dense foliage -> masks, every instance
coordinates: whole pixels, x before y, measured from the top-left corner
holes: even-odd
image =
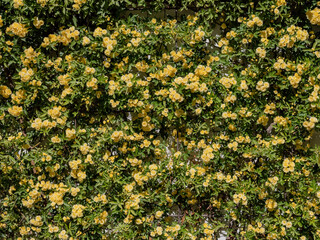
[[[319,148],[310,143],[319,130],[320,108],[320,48],[319,44],[320,2],[299,0],[227,1],[205,0],[168,1],[42,0],[0,0],[0,238],[6,239],[217,239],[223,232],[231,239],[320,239],[320,171]],[[139,16],[130,14],[133,10],[142,10]],[[167,16],[166,10],[175,13]]]

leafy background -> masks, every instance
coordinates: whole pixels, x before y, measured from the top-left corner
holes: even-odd
[[[319,47],[320,3],[313,1],[162,1],[24,0],[11,1],[0,0],[0,155],[1,159],[0,196],[0,237],[7,239],[216,239],[224,233],[231,239],[320,239],[319,206],[320,202],[319,171],[319,150],[315,141],[319,125]]]

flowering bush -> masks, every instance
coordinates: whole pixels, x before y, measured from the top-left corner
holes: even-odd
[[[320,106],[319,97],[320,73],[319,21],[320,1],[307,1],[266,0],[260,1],[181,1],[180,5],[172,1],[109,1],[77,0],[71,1],[49,0],[1,0],[0,17],[0,236],[5,239],[216,239],[224,233],[231,239],[320,239],[320,174],[319,148],[311,143],[319,130]],[[180,15],[163,19],[150,16],[148,12],[174,7]],[[128,8],[143,8],[147,10],[145,17],[133,15],[124,17]]]

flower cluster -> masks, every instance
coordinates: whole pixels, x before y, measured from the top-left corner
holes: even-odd
[[[22,38],[26,36],[28,32],[28,30],[25,25],[25,24],[20,23],[16,22],[15,22],[10,25],[10,26],[6,28],[6,33],[7,33],[11,35],[16,35]]]
[[[318,121],[318,119],[314,117],[310,117],[309,121],[305,121],[303,122],[303,126],[308,130],[310,131],[311,130],[315,127],[315,125]]]
[[[2,1],[0,23],[0,169],[0,239],[170,239],[220,239],[222,231],[229,239],[318,239],[320,235],[320,195],[317,138],[320,114],[319,31],[312,25],[319,25],[319,3],[312,1],[261,0],[257,1],[197,1],[197,14],[186,16],[190,11],[165,12],[168,17],[161,19],[156,11],[164,6],[181,8],[172,1],[110,1],[94,0],[54,1],[45,0],[29,1]],[[156,10],[154,16],[128,14],[122,10],[132,6]],[[188,10],[195,10],[193,1],[186,1],[181,5]]]
[[[312,10],[309,10],[306,14],[308,19],[311,23],[312,24],[316,25],[320,25],[320,9],[317,7]]]

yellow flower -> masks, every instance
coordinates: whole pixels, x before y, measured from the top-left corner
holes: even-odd
[[[10,35],[16,35],[20,37],[25,37],[28,32],[28,29],[24,26],[26,25],[16,22],[15,22],[10,25],[10,26],[6,28],[6,33],[8,33]]]
[[[30,220],[30,224],[31,224],[35,226],[39,226],[38,227],[43,225],[42,218],[41,216],[36,216],[36,218]]]
[[[86,37],[83,37],[82,45],[84,46],[90,44],[90,39],[89,38],[85,36]]]
[[[304,121],[303,124],[304,127],[308,129],[306,130],[310,130],[309,131],[313,129],[315,127],[315,123],[319,122],[318,121],[318,119],[314,117],[311,117],[309,121]]]
[[[80,170],[77,174],[77,179],[78,177],[79,182],[83,182],[83,181],[86,177],[87,176],[85,172],[81,171]]]
[[[86,143],[84,143],[84,144],[80,146],[80,150],[83,155],[89,154],[88,153],[90,150],[90,146]]]
[[[49,230],[48,229],[49,233],[54,233],[59,231],[59,227],[51,225],[50,223],[49,226],[48,224]]]
[[[44,21],[43,20],[39,20],[38,17],[36,17],[33,22],[33,24],[37,29],[41,28],[41,27],[44,23]]]
[[[86,207],[80,204],[76,204],[74,205],[73,206],[71,216],[72,218],[76,218],[80,217],[80,219],[83,215],[83,211],[85,208]]]
[[[64,201],[63,200],[64,193],[62,192],[55,192],[49,195],[49,199],[51,202],[51,206],[60,205],[62,205]]]
[[[25,5],[24,4],[22,0],[14,0],[14,6],[13,4],[14,8],[17,8],[15,9],[19,8],[21,6]]]
[[[58,78],[57,78],[60,84],[66,86],[67,86],[69,82],[71,79],[69,75],[70,74],[67,74],[63,75],[58,76]]]
[[[218,81],[227,88],[230,88],[237,83],[237,82],[234,77],[229,77],[231,78],[227,77],[223,77]]]
[[[48,114],[52,117],[50,118],[56,119],[61,116],[61,112],[59,111],[63,108],[60,106],[58,107],[56,106],[54,107],[53,108],[48,110]]]
[[[141,41],[141,38],[133,38],[132,37],[131,42],[134,47],[138,47]]]
[[[203,162],[207,164],[208,163],[214,158],[213,149],[213,148],[209,146],[205,148],[202,155],[201,156],[201,160],[202,158]]]
[[[75,138],[76,136],[76,130],[74,129],[68,129],[70,128],[66,129],[66,136],[68,140],[71,140]]]
[[[301,76],[297,73],[296,72],[293,76],[289,76],[288,79],[289,80],[291,85],[295,88],[297,88],[299,83],[301,80]]]
[[[5,98],[9,98],[12,93],[12,92],[8,87],[4,85],[0,85],[0,95],[1,95]]]
[[[163,231],[163,228],[161,227],[157,227],[156,230],[155,230],[158,235],[162,235]]]
[[[66,240],[70,237],[66,234],[68,233],[64,230],[62,230],[59,234],[59,236],[58,234],[59,239],[64,240]]]
[[[260,47],[259,46],[256,50],[256,52],[259,56],[261,58],[265,58],[266,56],[266,50]]]
[[[293,172],[294,171],[295,163],[294,164],[293,160],[286,158],[285,157],[283,164],[283,171],[287,173],[289,172]]]
[[[90,75],[88,74],[94,74],[95,73],[95,69],[87,66],[86,65],[85,70],[84,74]]]
[[[91,89],[96,90],[98,89],[98,85],[97,84],[98,80],[96,78],[92,78],[91,80],[87,82],[86,86],[89,88],[93,88]]]
[[[269,88],[269,84],[268,82],[264,82],[260,80],[257,84],[256,89],[262,92],[264,92]]]
[[[124,189],[127,193],[132,192],[134,185],[135,184],[128,184],[124,186]]]
[[[160,219],[162,216],[164,212],[162,211],[157,211],[155,215],[155,218]]]
[[[20,78],[21,76],[21,81],[26,82],[30,80],[30,79],[34,74],[33,70],[31,69],[24,68],[19,72]]]
[[[311,10],[306,13],[307,17],[311,24],[320,25],[320,9],[316,7],[315,9]]]
[[[279,8],[281,6],[285,6],[287,4],[286,0],[277,0],[276,4]]]
[[[266,202],[266,206],[269,211],[273,211],[277,206],[277,202],[271,199],[267,199]]]
[[[117,142],[121,140],[124,135],[122,131],[116,131],[112,133],[111,138],[113,141]]]
[[[72,196],[76,196],[79,191],[80,193],[80,188],[76,187],[76,188],[73,187],[70,189],[71,193]]]
[[[8,112],[12,115],[16,117],[20,116],[23,110],[21,106],[17,106],[15,105],[12,107],[8,108]]]
[[[61,141],[61,140],[56,134],[56,136],[51,138],[51,141],[54,143],[60,143]]]

